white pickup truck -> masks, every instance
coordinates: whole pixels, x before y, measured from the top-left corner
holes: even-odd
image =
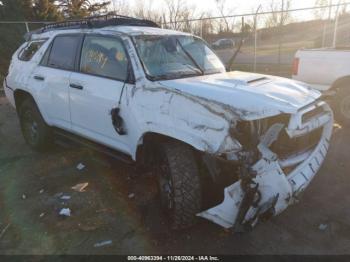
[[[302,81],[307,83],[316,89],[322,92],[326,96],[332,96],[332,104],[336,119],[342,123],[350,123],[350,47],[346,48],[335,48],[313,49],[302,49],[297,52],[293,64],[293,79]]]

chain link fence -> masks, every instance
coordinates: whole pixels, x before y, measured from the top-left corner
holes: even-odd
[[[297,50],[303,48],[337,47],[350,46],[350,23],[349,2],[319,7],[314,7],[299,9],[263,12],[260,5],[255,12],[222,17],[210,17],[180,21],[169,23],[162,23],[162,27],[188,32],[200,36],[208,42],[226,65],[235,54],[235,58],[232,69],[284,76],[290,76],[293,58]],[[6,75],[10,59],[12,54],[24,40],[23,35],[27,32],[41,27],[48,23],[44,21],[35,22],[17,21],[0,21],[0,56],[0,81]]]
[[[232,69],[284,76],[289,77],[291,74],[293,58],[297,50],[304,48],[339,47],[350,47],[350,15],[348,7],[350,3],[341,3],[333,5],[286,10],[279,10],[267,12],[261,12],[261,5],[252,13],[222,17],[212,17],[182,21],[178,21],[175,23],[163,23],[161,27],[189,32],[199,36],[206,40],[213,48],[221,59],[227,66],[232,56],[236,55]]]

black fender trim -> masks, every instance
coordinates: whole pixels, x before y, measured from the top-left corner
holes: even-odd
[[[8,86],[7,82],[7,78],[5,76],[4,80],[5,84],[5,87],[13,91],[15,90],[11,87],[9,86]]]

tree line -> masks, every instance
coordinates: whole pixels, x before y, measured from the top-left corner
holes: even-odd
[[[106,12],[110,3],[109,1],[101,1],[94,3],[89,0],[1,0],[0,11],[0,20],[16,20],[39,21],[57,21],[69,18],[71,19],[84,17],[100,13]]]

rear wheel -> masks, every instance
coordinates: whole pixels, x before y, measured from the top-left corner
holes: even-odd
[[[185,145],[178,143],[166,143],[159,146],[157,162],[155,169],[158,177],[161,205],[169,221],[171,228],[176,229],[183,229],[191,226],[195,223],[196,215],[200,210],[201,206],[201,188],[198,168],[192,149]]]
[[[23,136],[28,145],[33,149],[37,151],[42,151],[48,148],[52,141],[51,136],[51,131],[50,127],[46,124],[39,111],[35,103],[31,98],[26,98],[21,104],[18,111],[19,115],[20,123]]]

